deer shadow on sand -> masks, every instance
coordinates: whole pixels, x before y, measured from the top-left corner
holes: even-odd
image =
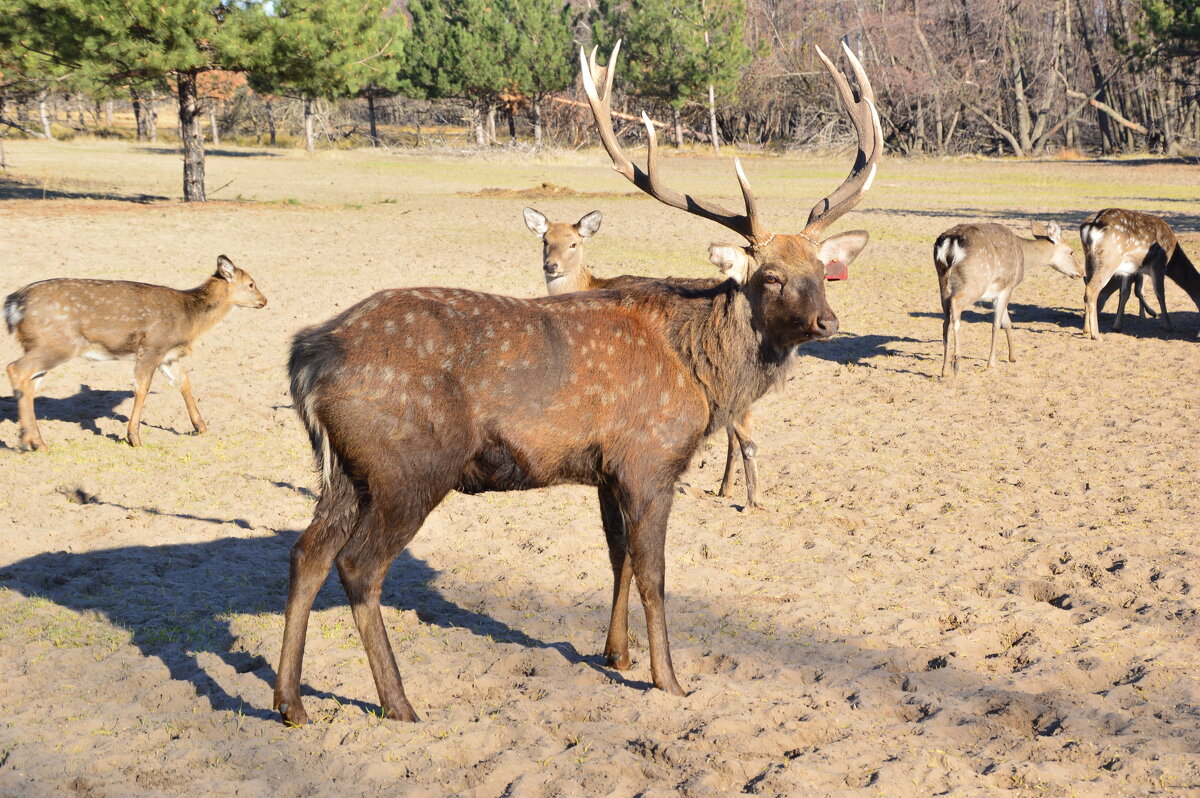
[[[1035,324],[1050,326],[1082,336],[1082,310],[1062,307],[1049,307],[1019,303],[1010,303],[1009,310],[1015,328],[1023,334],[1058,334],[1058,330],[1029,326]],[[1158,318],[1139,318],[1137,298],[1131,298],[1127,305],[1122,331],[1118,334],[1149,338],[1183,338],[1192,337],[1200,315],[1193,311],[1169,309],[1174,331],[1164,330]],[[976,305],[962,313],[961,319],[964,324],[984,323],[991,326],[993,317],[992,309],[986,305]],[[940,311],[911,311],[909,317],[937,319],[940,323],[944,314]],[[1101,326],[1102,332],[1111,332],[1115,315],[1114,311]],[[1148,296],[1149,306],[1157,312],[1158,306],[1153,296]],[[1115,308],[1115,297],[1110,297]],[[940,326],[938,330],[940,343]]]
[[[910,337],[874,334],[860,335],[842,333],[810,346],[803,346],[798,349],[798,354],[844,365],[856,365],[878,368],[899,373],[923,373],[914,370],[871,362],[877,358],[885,358],[884,363],[894,363],[900,361],[917,361],[931,359],[928,355],[895,349],[888,345],[898,343],[929,343],[925,340]]]
[[[286,598],[290,550],[300,531],[288,530],[266,537],[227,537],[207,542],[125,547],[80,553],[54,552],[39,554],[0,569],[0,585],[29,597],[39,597],[76,611],[98,613],[110,623],[131,633],[133,643],[146,656],[161,659],[173,679],[190,682],[215,710],[228,710],[263,719],[278,719],[270,704],[276,672],[264,656],[237,650],[238,637],[230,627],[230,617],[244,614],[281,616]],[[514,643],[523,647],[557,651],[567,662],[599,670],[613,681],[644,690],[652,688],[650,683],[627,679],[605,667],[602,654],[583,656],[571,643],[543,641],[494,618],[464,608],[445,598],[433,584],[437,571],[422,560],[404,551],[393,565],[384,588],[383,605],[415,609],[421,622],[446,629],[464,629],[499,643]],[[214,655],[239,674],[253,673],[264,684],[249,700],[233,694],[203,666]],[[335,570],[327,579],[314,604],[313,611],[342,606],[349,609]],[[377,706],[305,685],[302,695],[335,700],[377,714]],[[94,496],[83,503],[118,506]],[[199,519],[241,527],[239,520]],[[371,683],[368,670],[360,673],[365,685]]]
[[[34,398],[34,414],[39,421],[58,421],[76,423],[84,430],[117,442],[126,443],[126,436],[122,433],[105,433],[96,423],[101,419],[112,419],[127,425],[129,416],[115,411],[121,404],[133,398],[133,392],[129,390],[94,389],[82,384],[79,392],[72,396],[60,398],[39,395]],[[10,395],[0,397],[0,422],[8,421],[19,424],[19,416],[15,398]],[[192,434],[190,429],[182,431],[173,427],[151,423],[144,418],[141,425],[174,435]],[[154,397],[158,392],[151,391],[150,396]]]

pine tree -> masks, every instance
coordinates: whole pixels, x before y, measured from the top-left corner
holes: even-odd
[[[601,49],[611,49],[617,39],[623,40],[622,51],[625,63],[619,74],[624,74],[624,84],[630,92],[664,102],[672,108],[677,148],[682,145],[681,111],[687,103],[697,101],[711,88],[713,97],[730,94],[736,87],[743,68],[750,60],[751,52],[745,41],[745,9],[743,0],[633,0],[627,3],[616,0],[600,0],[592,16],[594,36]]]
[[[512,23],[516,30],[516,49],[507,60],[514,73],[512,77],[513,86],[529,100],[531,119],[533,125],[535,145],[542,146],[541,105],[548,94],[564,90],[574,82],[577,67],[574,60],[572,31],[575,15],[570,5],[557,0],[507,0]]]
[[[0,0],[0,49],[9,49],[39,68],[66,70],[89,75],[94,80],[110,83],[130,82],[167,82],[174,85],[179,109],[180,131],[184,155],[183,200],[204,202],[204,152],[201,119],[203,108],[197,87],[198,76],[214,69],[239,70],[254,62],[265,17],[259,4],[224,5],[205,0]]]
[[[306,148],[314,151],[314,103],[320,99],[355,96],[371,87],[384,93],[398,85],[397,72],[406,32],[403,17],[391,13],[392,0],[285,0],[275,5],[261,42],[262,59],[251,69],[250,84],[257,91],[298,98],[303,104]]]

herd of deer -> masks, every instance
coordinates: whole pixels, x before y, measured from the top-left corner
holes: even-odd
[[[654,126],[644,117],[649,149],[645,172],[626,157],[613,130],[610,100],[619,42],[605,68],[580,52],[584,87],[602,142],[616,169],[643,192],[664,203],[720,224],[744,238],[748,246],[712,245],[709,256],[726,276],[719,279],[596,278],[585,265],[582,244],[600,228],[599,211],[566,225],[527,208],[526,225],[541,237],[548,298],[522,299],[447,288],[388,289],[295,336],[288,366],[294,406],[309,436],[322,475],[313,521],[294,543],[274,704],[288,724],[306,723],[299,684],[308,617],[318,590],[336,563],[386,716],[415,721],[379,610],[382,585],[389,567],[447,493],[527,489],[562,483],[595,485],[613,573],[612,612],[604,653],[613,669],[629,668],[628,601],[634,577],[645,612],[653,685],[682,696],[671,661],[664,604],[664,541],[676,483],[705,436],[726,428],[730,443],[721,494],[730,493],[734,456],[741,451],[750,506],[757,502],[750,408],[786,376],[798,344],[836,334],[839,321],[826,301],[824,279],[843,271],[869,241],[865,230],[822,237],[829,226],[857,204],[870,188],[884,144],[872,87],[858,60],[844,47],[857,87],[817,49],[857,134],[858,153],[846,181],[814,206],[802,231],[791,235],[766,229],[748,180],[735,160],[745,213],[673,190],[661,182]],[[74,356],[135,359],[135,396],[128,441],[137,446],[141,411],[155,368],[180,388],[196,432],[206,430],[179,359],[233,306],[262,307],[267,301],[250,276],[222,256],[215,275],[190,292],[130,282],[58,279],[31,284],[7,297],[2,314],[26,353],[7,367],[18,406],[22,446],[43,447],[33,409],[34,382],[47,371]],[[1200,304],[1200,277],[1162,220],[1132,211],[1106,210],[1082,225],[1087,270],[1081,272],[1057,225],[1034,224],[1032,242],[996,224],[958,225],[938,237],[934,250],[945,315],[943,376],[957,372],[959,315],[978,299],[995,302],[991,366],[998,328],[1004,327],[1014,359],[1007,304],[1026,267],[1045,264],[1087,281],[1085,330],[1097,338],[1097,310],[1115,289],[1121,291],[1117,327],[1130,290],[1149,272],[1166,322],[1162,278],[1170,275]]]

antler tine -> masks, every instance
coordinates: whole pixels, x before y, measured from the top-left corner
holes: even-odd
[[[881,126],[874,100],[874,93],[862,65],[843,40],[842,48],[849,61],[858,86],[857,93],[850,85],[846,77],[817,46],[816,52],[833,79],[840,101],[849,115],[858,137],[858,150],[855,161],[846,180],[828,196],[816,204],[811,211],[803,234],[807,237],[817,236],[834,221],[855,206],[870,188],[883,147]]]
[[[760,243],[768,239],[769,235],[757,221],[756,205],[747,181],[738,164],[739,181],[747,209],[747,214],[736,214],[719,205],[668,188],[660,181],[657,158],[657,140],[653,124],[643,111],[642,120],[647,129],[648,141],[647,171],[643,171],[629,160],[621,149],[612,125],[611,89],[615,73],[615,65],[620,46],[619,40],[605,68],[596,65],[596,48],[588,60],[582,47],[580,52],[583,86],[603,145],[613,162],[614,168],[642,191],[663,203],[716,222],[738,233],[752,243]],[[602,82],[604,86],[603,97],[597,87]]]

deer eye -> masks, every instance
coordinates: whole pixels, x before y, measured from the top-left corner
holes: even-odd
[[[764,278],[764,284],[771,285],[779,285],[781,282],[779,278],[775,275],[766,275]]]
[[[577,243],[572,242],[570,246],[570,249],[574,249],[577,248]]]

